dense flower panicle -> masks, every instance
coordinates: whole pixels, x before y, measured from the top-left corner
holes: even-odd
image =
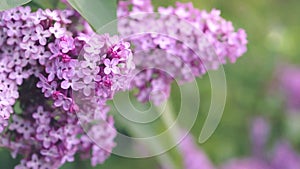
[[[292,66],[290,66],[290,67],[282,69],[279,75],[279,78],[281,86],[286,96],[287,106],[290,111],[294,111],[299,112],[300,108],[300,69]]]
[[[19,154],[25,156],[17,168],[26,168],[49,169],[58,168],[66,162],[73,162],[75,153],[79,153],[85,158],[91,157],[91,165],[96,165],[105,161],[115,145],[114,140],[116,132],[113,126],[114,120],[107,114],[109,110],[106,105],[106,101],[112,98],[114,92],[123,89],[116,79],[127,75],[133,67],[131,60],[132,56],[129,43],[121,41],[117,38],[106,35],[93,35],[88,32],[76,29],[77,25],[86,23],[72,10],[39,10],[32,13],[29,7],[20,7],[0,13],[0,134],[0,146],[10,149],[14,157]],[[85,112],[76,98],[79,94],[86,101],[94,96],[90,103],[93,109]],[[81,120],[76,116],[77,112],[86,118]],[[88,123],[88,127],[81,128],[81,122]]]
[[[20,7],[0,13],[0,31],[2,36],[0,45],[1,49],[0,62],[1,68],[0,75],[3,83],[1,83],[3,86],[1,92],[5,98],[1,98],[0,106],[3,110],[0,114],[1,116],[7,115],[2,118],[8,119],[7,113],[1,113],[4,112],[8,112],[13,113],[11,106],[12,107],[19,96],[17,85],[21,85],[25,80],[36,73],[37,60],[48,59],[49,55],[40,55],[49,53],[43,53],[46,47],[47,39],[50,39],[51,34],[48,30],[52,26],[49,21],[60,22],[64,27],[68,24],[62,21],[64,21],[63,17],[70,17],[73,13],[64,11],[52,11],[60,16],[54,20],[50,19],[48,14],[45,11],[39,10],[33,13],[29,7]],[[62,13],[67,13],[63,15]]]
[[[247,50],[247,42],[245,30],[241,29],[235,32],[231,22],[227,21],[220,16],[220,11],[215,9],[210,12],[202,10],[195,9],[191,3],[183,4],[177,2],[176,7],[158,8],[158,13],[153,13],[153,8],[150,0],[142,1],[128,0],[130,1],[119,1],[118,11],[119,23],[119,33],[133,43],[134,49],[134,61],[137,67],[140,72],[137,78],[133,78],[132,86],[136,87],[140,90],[137,96],[139,100],[144,102],[149,100],[151,94],[154,102],[159,103],[167,98],[169,94],[170,83],[176,78],[183,82],[189,81],[204,74],[211,69],[217,69],[221,64],[225,64],[228,60],[233,63]],[[158,88],[162,89],[161,92],[154,91],[156,87],[152,81],[158,81],[163,82]],[[158,70],[146,71],[145,69],[156,68],[163,69],[159,71]],[[140,82],[142,77],[148,81],[141,84]]]

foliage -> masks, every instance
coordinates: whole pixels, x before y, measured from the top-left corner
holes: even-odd
[[[0,3],[0,11],[2,11],[13,8],[18,6],[23,5],[31,1],[32,0],[1,0]]]

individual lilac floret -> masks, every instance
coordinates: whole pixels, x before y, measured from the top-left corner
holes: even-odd
[[[137,0],[131,0],[127,1],[119,1],[118,12],[119,21],[118,25],[120,34],[124,37],[131,41],[134,47],[134,62],[137,68],[136,77],[132,81],[132,87],[139,88],[137,96],[139,101],[145,102],[151,99],[155,103],[159,103],[169,97],[170,84],[176,79],[182,82],[187,82],[206,73],[209,70],[216,70],[221,64],[225,64],[229,60],[232,64],[242,55],[247,51],[247,36],[244,30],[240,29],[235,32],[232,23],[223,19],[220,15],[220,11],[214,9],[210,12],[203,10],[199,10],[193,7],[192,3],[183,4],[181,3],[176,3],[176,7],[158,8],[158,13],[153,13],[153,8],[150,0],[143,1]],[[145,69],[153,69],[150,71]]]

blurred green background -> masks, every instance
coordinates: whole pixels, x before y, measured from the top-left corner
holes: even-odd
[[[205,144],[198,145],[203,148],[214,164],[219,164],[232,158],[247,156],[251,150],[251,145],[248,132],[251,119],[257,116],[262,116],[267,118],[273,125],[271,138],[286,137],[293,141],[295,146],[300,147],[299,143],[293,134],[288,134],[291,129],[285,125],[286,123],[284,116],[284,100],[281,94],[271,89],[276,82],[275,73],[277,66],[283,63],[287,63],[300,64],[300,50],[299,46],[300,32],[300,0],[249,0],[245,1],[237,0],[191,0],[197,8],[209,10],[216,8],[222,11],[222,17],[232,21],[236,28],[240,27],[245,29],[248,35],[249,44],[247,53],[239,59],[236,64],[228,64],[224,66],[227,79],[228,89],[227,101],[225,111],[221,122],[214,134]],[[138,168],[149,169],[158,168],[158,162],[156,158],[140,159],[129,159],[113,155],[106,161],[104,165],[96,167],[98,169],[127,169]],[[207,75],[197,81],[200,87],[201,103],[200,112],[196,123],[192,130],[193,135],[198,138],[202,126],[210,105],[210,83]],[[5,150],[0,150],[0,168],[9,169],[16,164],[18,160],[13,160],[10,156],[9,152]],[[84,162],[78,160],[74,163],[65,165],[63,169],[76,169],[91,168],[88,161]],[[153,0],[156,6],[167,6],[172,5],[177,1],[173,0],[164,1],[158,0]],[[171,98],[176,102],[176,96],[178,92],[175,86]],[[192,2],[185,0],[177,0],[181,2]]]

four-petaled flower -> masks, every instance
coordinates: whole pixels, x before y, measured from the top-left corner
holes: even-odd
[[[64,37],[63,37],[59,40],[61,40],[59,43],[59,44],[61,48],[63,53],[67,53],[75,48],[74,39],[72,37],[66,36]]]
[[[53,26],[49,28],[49,31],[53,34],[55,34],[53,35],[57,38],[59,38],[63,37],[64,33],[65,35],[66,29],[62,27],[61,28],[61,24],[56,22]]]
[[[51,34],[48,30],[44,30],[42,26],[40,25],[38,25],[35,30],[35,34],[33,35],[31,39],[34,40],[38,40],[41,45],[46,45],[47,41],[47,38],[51,36]]]
[[[104,73],[108,75],[109,74],[112,72],[112,73],[117,74],[121,71],[119,70],[118,66],[119,60],[116,58],[111,59],[113,60],[105,59],[104,62],[105,67],[104,69]]]
[[[38,47],[36,46],[34,41],[29,41],[25,43],[20,43],[20,47],[25,50],[25,57],[31,57],[32,55],[37,53],[38,51]]]

